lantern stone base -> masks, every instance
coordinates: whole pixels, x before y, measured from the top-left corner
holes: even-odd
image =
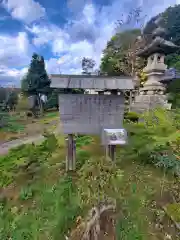
[[[136,96],[135,101],[135,102],[131,104],[131,108],[130,108],[132,112],[143,113],[144,111],[148,111],[155,108],[160,107],[165,108],[167,109],[169,105],[168,106],[167,99],[166,95],[152,94],[153,95],[148,94],[150,95],[140,95]]]

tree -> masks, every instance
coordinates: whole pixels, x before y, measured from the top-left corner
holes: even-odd
[[[1,87],[0,88],[0,103],[2,103],[6,100],[7,96],[7,90],[5,88]]]
[[[166,39],[171,41],[177,45],[180,45],[180,5],[175,5],[174,7],[170,7],[166,9],[163,13],[159,14],[156,16],[150,19],[146,25],[144,31],[144,35],[145,35],[147,39],[149,36],[153,31],[156,27],[155,22],[156,19],[161,16],[163,18],[164,22],[163,24],[166,31],[165,37]],[[180,70],[180,56],[179,58],[180,53],[180,49],[175,52],[177,53],[170,54],[167,56],[166,57],[166,64],[170,67],[174,67],[178,70]]]
[[[6,104],[9,108],[11,110],[15,109],[16,106],[18,102],[18,96],[17,91],[16,93],[13,89],[9,94],[6,101]]]
[[[175,5],[174,7],[170,7],[166,9],[163,13],[159,14],[151,19],[150,20],[146,25],[144,30],[144,34],[147,39],[148,37],[156,27],[155,20],[159,17],[161,16],[164,22],[163,24],[166,31],[165,38],[180,46],[180,5]],[[170,99],[169,99],[172,104],[172,108],[175,108],[180,107],[180,79],[175,79],[169,83],[167,87],[167,92],[169,93]],[[165,61],[168,66],[168,67],[172,67],[180,71],[180,49],[175,52],[175,53],[167,55],[165,59]]]
[[[48,93],[47,102],[45,104],[45,108],[47,109],[52,108],[56,108],[58,111],[59,107],[58,96],[58,91],[60,90],[56,89],[53,89],[51,93],[49,95]]]
[[[22,92],[26,93],[28,96],[32,95],[36,95],[37,97],[41,113],[42,113],[43,109],[41,100],[41,95],[46,94],[50,91],[50,80],[45,69],[45,65],[44,58],[35,53],[34,53],[32,57],[31,63],[26,76],[22,79],[21,86]]]
[[[85,74],[90,75],[92,72],[95,65],[96,64],[94,60],[90,58],[83,57],[82,62],[82,73]]]
[[[141,30],[143,26],[144,22],[146,16],[142,16],[142,8],[136,8],[130,12],[125,19],[122,13],[122,19],[117,22],[116,33],[107,44],[106,48],[103,52],[103,57],[101,60],[101,64],[100,68],[102,72],[107,72],[108,75],[127,75],[134,76],[138,71],[144,67],[145,62],[141,59],[136,56],[136,52],[143,43],[143,39],[139,37],[142,31]]]
[[[144,65],[144,61],[137,58],[136,53],[138,46],[139,42],[138,37],[141,33],[141,29],[133,29],[131,30],[127,30],[123,32],[118,33],[112,37],[110,41],[107,44],[107,46],[103,53],[103,57],[101,60],[101,65],[100,67],[102,72],[107,72],[109,76],[110,75],[128,75],[133,76],[135,72],[142,68]]]

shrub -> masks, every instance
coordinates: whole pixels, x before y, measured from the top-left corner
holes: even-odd
[[[9,114],[5,112],[1,112],[1,109],[0,112],[0,128],[6,127],[8,125],[9,115]]]
[[[78,183],[77,183],[79,196],[83,205],[93,206],[100,203],[105,201],[108,200],[118,199],[119,197],[119,188],[122,177],[122,171],[115,166],[117,165],[112,164],[112,162],[107,160],[104,158],[90,158],[90,159],[86,161],[82,167],[78,172],[79,180],[78,178]]]
[[[129,141],[129,145],[125,149],[124,153],[126,157],[142,161],[148,163],[152,163],[159,167],[164,167],[164,168],[173,170],[173,172],[177,174],[180,168],[179,162],[178,160],[180,155],[179,124],[177,123],[178,113],[173,112],[160,109],[156,109],[152,111],[146,112],[143,116],[143,122],[135,123],[129,122],[131,123],[126,123],[126,128],[130,134]]]
[[[22,145],[14,149],[10,150],[8,154],[5,156],[0,157],[0,175],[1,173],[0,186],[2,186],[0,187],[9,185],[15,178],[21,175],[26,175],[31,177],[34,178],[37,174],[43,167],[43,165],[47,164],[47,159],[50,157],[57,147],[57,141],[56,137],[52,134],[46,134],[46,138],[40,145],[30,144]]]
[[[25,112],[29,110],[29,105],[28,98],[23,96],[23,97],[20,98],[16,107],[16,110],[20,112],[22,111]]]
[[[132,122],[138,122],[139,118],[139,115],[135,112],[129,112],[125,113],[124,119],[125,118],[127,120],[131,121]]]

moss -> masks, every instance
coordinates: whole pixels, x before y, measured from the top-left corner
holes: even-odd
[[[169,216],[175,221],[178,223],[180,222],[180,203],[174,203],[172,204],[168,204],[166,207],[166,211]]]

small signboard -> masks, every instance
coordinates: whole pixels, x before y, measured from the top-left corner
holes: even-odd
[[[103,145],[123,145],[127,144],[127,131],[124,129],[104,129],[102,135],[102,141]]]

